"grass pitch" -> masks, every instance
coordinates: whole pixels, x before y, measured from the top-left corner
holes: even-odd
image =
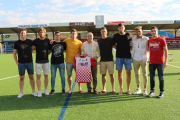
[[[146,119],[151,120],[157,119],[176,120],[180,119],[180,98],[179,94],[180,76],[180,54],[179,50],[170,50],[169,53],[173,53],[173,58],[172,62],[168,62],[169,65],[165,69],[164,73],[165,85],[165,92],[163,100],[156,97],[159,95],[159,80],[156,74],[156,83],[155,92],[156,96],[151,98],[145,97],[141,94],[137,95],[125,95],[127,94],[119,95],[118,94],[112,95],[111,92],[111,87],[109,77],[107,74],[107,93],[101,95],[87,94],[80,94],[78,91],[78,86],[76,83],[74,90],[63,118],[65,120],[99,120],[106,119],[104,120],[131,119]],[[5,78],[8,79],[0,80],[0,119],[3,120],[25,120],[23,119],[32,120],[57,120],[67,97],[67,95],[61,95],[61,84],[59,74],[57,71],[56,83],[55,87],[56,93],[51,96],[45,96],[44,94],[42,98],[33,97],[31,94],[32,93],[27,74],[25,77],[24,95],[21,99],[17,99],[17,95],[19,94],[19,81],[18,72],[18,68],[14,61],[12,54],[0,54],[0,79]],[[136,89],[136,85],[134,73],[132,69],[131,80],[131,92],[134,92]],[[99,66],[98,69],[98,83],[97,88],[99,93],[102,89],[101,75],[99,73]],[[115,69],[115,86],[116,92],[119,92],[119,86],[117,72]],[[125,70],[123,75],[124,81],[124,91],[126,91],[126,77]],[[42,93],[44,89],[43,75],[41,81],[41,87]],[[50,79],[51,75],[49,73],[49,80],[48,91],[50,92],[51,89],[50,84]],[[85,92],[87,91],[86,84],[82,84],[82,88]],[[141,75],[141,88],[143,91],[143,80]],[[148,80],[148,85],[147,89],[149,94],[150,89],[150,85]],[[68,84],[66,79],[66,91],[68,91]],[[35,62],[35,54],[33,54],[33,58]],[[75,72],[73,75],[73,81],[75,76]],[[114,55],[114,61],[115,59],[115,53]],[[34,76],[35,80],[36,78],[35,74]],[[12,78],[6,78],[11,76]],[[37,86],[36,91],[37,93]]]

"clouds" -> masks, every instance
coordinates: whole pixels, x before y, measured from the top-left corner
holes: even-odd
[[[68,0],[20,0],[19,6],[15,7],[11,7],[12,10],[6,9],[9,7],[0,7],[0,27],[5,27],[9,26],[12,27],[16,27],[23,24],[44,24],[62,22],[95,22],[95,15],[104,15],[105,19],[105,23],[108,21],[131,20],[154,20],[179,19],[180,13],[179,5],[180,7],[180,1],[176,2],[172,0],[154,0],[148,1],[140,0],[134,1],[136,0],[125,0],[127,1],[121,0],[92,0],[88,1],[82,0],[74,0],[76,1]],[[0,6],[7,6],[9,3],[1,2]]]

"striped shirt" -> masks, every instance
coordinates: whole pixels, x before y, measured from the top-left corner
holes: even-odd
[[[94,41],[92,43],[88,43],[87,41],[85,42],[83,42],[82,47],[82,54],[85,53],[89,56],[93,58],[95,57],[99,57],[100,52],[99,49],[98,43]]]

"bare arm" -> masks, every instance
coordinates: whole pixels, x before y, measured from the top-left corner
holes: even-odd
[[[17,55],[17,49],[14,49],[13,52],[13,56],[16,63],[18,66],[19,62],[18,64],[16,53]]]
[[[34,49],[35,51],[36,49],[36,47],[34,46],[32,46],[32,53]]]
[[[48,55],[53,51],[49,50],[48,50]]]
[[[165,53],[165,60],[163,65],[164,69],[167,65],[168,53],[168,51],[167,46],[164,46],[163,49]]]

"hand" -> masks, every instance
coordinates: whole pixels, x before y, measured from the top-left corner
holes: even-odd
[[[53,44],[54,40],[50,40],[50,44]]]
[[[80,57],[80,54],[78,54],[74,57]]]
[[[17,65],[20,65],[18,64],[20,63],[16,62]]]
[[[98,58],[96,57],[94,57],[94,58],[96,62]]]
[[[84,54],[82,55],[86,57],[88,55],[86,53],[82,53]]]
[[[163,68],[167,67],[167,62],[164,62],[163,67]]]

